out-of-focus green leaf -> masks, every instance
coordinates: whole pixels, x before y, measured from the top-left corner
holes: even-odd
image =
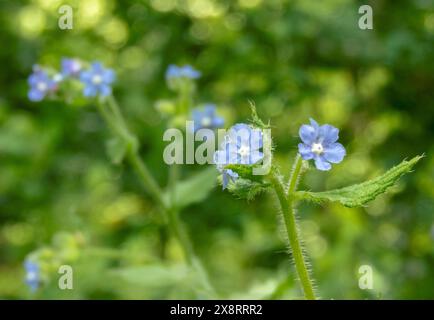
[[[161,264],[154,264],[150,265],[124,268],[114,270],[111,272],[113,276],[117,277],[122,280],[132,284],[144,286],[148,288],[160,288],[164,287],[190,283],[193,278],[192,271],[184,264],[167,265]]]
[[[405,160],[382,175],[374,179],[358,184],[339,189],[322,192],[306,192],[302,191],[296,192],[296,196],[301,199],[311,200],[316,202],[329,201],[337,201],[348,207],[354,207],[361,206],[370,201],[375,199],[379,195],[387,191],[388,188],[396,183],[400,177],[409,172],[410,172],[413,167],[423,156],[417,156],[408,161]]]
[[[127,145],[124,140],[116,137],[114,138],[113,138],[108,141],[106,146],[108,155],[112,162],[116,164],[120,164],[123,160],[127,151]]]
[[[199,202],[203,200],[207,197],[209,193],[214,187],[216,183],[217,171],[214,167],[210,167],[191,177],[183,181],[178,182],[175,188],[175,203],[178,208],[186,207],[191,204]],[[170,200],[170,191],[167,191],[164,195],[165,199],[169,202]]]

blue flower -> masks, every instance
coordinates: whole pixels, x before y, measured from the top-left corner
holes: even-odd
[[[166,78],[167,80],[175,78],[181,78],[196,79],[200,77],[201,73],[193,68],[192,66],[188,65],[187,65],[180,67],[172,64],[171,66],[170,64],[166,72]]]
[[[96,97],[99,93],[102,97],[110,95],[112,91],[110,84],[115,80],[115,74],[113,70],[109,69],[105,69],[102,64],[98,62],[94,62],[89,70],[83,71],[80,74],[80,78],[81,82],[85,85],[83,92],[84,96],[89,97]]]
[[[40,101],[44,99],[47,94],[53,92],[57,89],[57,85],[55,81],[44,71],[37,66],[34,66],[34,72],[29,76],[28,81],[30,88],[28,95],[29,100],[34,101]]]
[[[82,68],[82,66],[79,60],[75,59],[67,58],[63,58],[61,61],[61,73],[64,77],[68,77],[69,76],[74,77],[78,76]]]
[[[315,120],[310,119],[310,125],[302,125],[299,131],[299,135],[303,143],[298,144],[299,153],[304,160],[314,159],[316,168],[323,171],[331,170],[331,163],[337,163],[341,162],[346,154],[346,151],[342,144],[335,142],[338,140],[339,129],[327,124],[320,126],[318,124]]]
[[[236,164],[252,165],[260,161],[263,157],[263,153],[259,151],[262,147],[263,141],[262,136],[262,132],[260,129],[256,129],[246,124],[240,123],[242,124],[236,124],[232,127],[229,130],[225,137],[225,149],[229,159]]]
[[[203,108],[199,108],[193,109],[192,113],[192,117],[194,122],[194,131],[204,128],[212,129],[221,128],[224,124],[224,119],[216,114],[216,106],[212,104],[206,104]]]
[[[217,151],[214,155],[214,162],[216,165],[218,170],[222,173],[223,183],[223,189],[226,189],[229,181],[235,181],[238,177],[238,173],[224,167],[230,164],[253,165],[263,159],[263,154],[260,150],[263,145],[262,131],[260,129],[256,129],[246,124],[242,124],[237,124],[230,128],[224,138],[224,141],[222,145],[222,149]]]
[[[24,264],[25,272],[26,270],[25,281],[28,286],[29,286],[32,291],[36,291],[38,288],[40,284],[40,269],[38,264],[29,260],[25,260]]]

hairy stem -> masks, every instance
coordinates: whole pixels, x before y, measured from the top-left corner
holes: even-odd
[[[300,155],[297,152],[296,158],[294,162],[293,169],[292,171],[289,179],[287,191],[288,197],[291,197],[293,192],[295,192],[299,179],[301,172],[303,161]]]
[[[271,174],[271,182],[275,191],[281,206],[284,224],[290,246],[292,250],[292,254],[298,276],[300,280],[304,294],[306,299],[310,300],[314,300],[315,296],[312,284],[303,254],[299,238],[297,224],[296,225],[295,213],[292,202],[289,197],[286,196],[285,188],[278,174],[274,170]],[[290,180],[290,185],[296,186],[296,180],[299,177],[294,174],[296,171],[295,169]],[[298,160],[296,161],[296,169],[297,167]]]

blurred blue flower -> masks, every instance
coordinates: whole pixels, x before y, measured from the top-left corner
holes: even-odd
[[[65,77],[71,76],[73,77],[78,76],[82,68],[82,66],[79,60],[75,59],[67,58],[62,58],[61,63],[61,74]]]
[[[83,92],[84,96],[89,97],[94,97],[99,94],[104,97],[110,95],[112,91],[110,84],[115,80],[115,74],[113,70],[109,69],[105,69],[102,64],[98,62],[93,62],[91,68],[80,73],[80,78],[81,82],[85,85]]]
[[[318,124],[315,120],[310,119],[310,125],[302,125],[299,130],[299,135],[302,141],[298,146],[299,153],[304,160],[314,159],[316,168],[323,171],[331,170],[331,163],[337,163],[341,162],[346,154],[346,151],[342,144],[335,142],[338,140],[339,129],[327,124],[320,126]]]
[[[224,123],[224,119],[216,114],[216,106],[212,104],[207,104],[202,108],[196,108],[192,110],[192,118],[194,122],[194,131],[196,131],[203,128],[214,129],[223,127]]]
[[[187,65],[180,67],[172,64],[171,66],[170,64],[166,72],[166,78],[167,80],[175,78],[181,78],[196,79],[200,77],[201,73],[193,68],[192,66],[188,65]]]
[[[57,89],[57,85],[55,81],[43,70],[38,67],[39,66],[34,66],[34,72],[29,76],[28,81],[30,88],[28,92],[28,96],[29,100],[34,101],[39,101],[43,100],[45,96],[51,92],[53,92]]]
[[[36,291],[39,286],[40,282],[40,269],[38,264],[29,260],[25,260],[24,264],[25,272],[26,270],[25,281],[28,286],[29,286],[32,291]]]
[[[230,128],[224,138],[224,141],[222,145],[222,149],[217,151],[214,155],[214,162],[216,165],[218,170],[222,173],[223,183],[223,189],[225,189],[230,181],[235,181],[238,177],[237,173],[229,169],[225,169],[225,165],[234,164],[250,165],[255,164],[263,159],[263,154],[260,150],[263,145],[262,131],[260,129],[256,129],[246,124],[242,124],[237,124]]]

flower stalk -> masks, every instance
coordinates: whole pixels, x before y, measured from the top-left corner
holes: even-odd
[[[299,238],[298,228],[295,216],[295,201],[292,195],[296,188],[297,182],[301,173],[302,163],[301,157],[298,154],[294,164],[294,168],[289,181],[289,186],[287,192],[285,192],[285,187],[278,173],[274,169],[270,175],[270,180],[275,191],[281,207],[285,230],[289,243],[291,249],[296,271],[298,275],[304,294],[305,298],[309,300],[315,300],[315,295],[312,283],[304,256]]]
[[[181,246],[188,264],[196,271],[199,278],[205,291],[212,296],[216,295],[215,291],[209,281],[207,273],[198,257],[195,255],[192,243],[182,223],[179,218],[179,211],[176,207],[176,203],[175,186],[178,174],[176,168],[171,168],[172,171],[169,186],[171,195],[169,202],[163,198],[163,192],[151,174],[148,168],[139,156],[137,139],[128,129],[126,122],[114,97],[110,96],[98,103],[98,109],[101,115],[115,134],[126,143],[127,148],[126,153],[126,157],[131,165],[135,170],[152,198],[158,205],[161,213]]]

